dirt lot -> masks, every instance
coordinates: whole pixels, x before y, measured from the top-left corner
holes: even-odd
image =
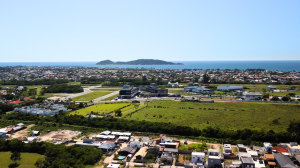
[[[62,140],[65,139],[70,139],[77,136],[81,134],[82,133],[78,131],[64,130],[60,130],[58,131],[52,131],[43,135],[40,136],[40,140],[43,141]]]
[[[32,129],[30,128],[34,126],[34,124],[30,124],[32,125],[28,125],[27,128],[22,130],[15,133],[11,136],[11,139],[22,137],[27,137],[28,135],[27,131],[28,133],[28,130]]]

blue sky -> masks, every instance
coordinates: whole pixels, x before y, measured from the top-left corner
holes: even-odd
[[[86,1],[68,0],[49,0],[41,1],[24,0],[14,1],[6,0],[0,2],[0,62],[40,62],[81,61],[97,61],[108,59],[115,61],[122,61],[143,58],[160,59],[172,61],[211,60],[300,60],[300,0],[294,0],[283,1],[279,0],[216,0],[147,0],[90,0]]]

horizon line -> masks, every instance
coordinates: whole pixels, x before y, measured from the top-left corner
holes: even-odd
[[[46,62],[51,63],[56,63],[67,62],[71,63],[76,62],[76,63],[81,62],[100,62],[98,61],[17,61],[19,62],[13,61],[7,61],[5,62],[0,62],[1,63],[48,63]],[[172,61],[176,62],[181,61],[185,62],[196,61],[225,61],[223,62],[230,61],[300,61],[300,59],[298,60],[162,60],[165,61]],[[159,59],[155,59],[153,60],[157,60]],[[114,62],[116,62],[115,60]]]

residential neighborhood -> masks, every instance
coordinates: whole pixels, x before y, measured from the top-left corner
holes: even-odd
[[[0,67],[0,81],[33,81],[47,79],[65,79],[69,81],[78,81],[85,78],[112,79],[120,80],[121,79],[138,79],[142,80],[144,79],[155,82],[155,81],[160,80],[170,87],[178,87],[183,83],[196,82],[194,83],[203,82],[205,73],[209,76],[205,82],[226,84],[227,83],[256,83],[261,84],[284,83],[288,82],[295,83],[300,83],[300,73],[296,71],[276,71],[260,69],[249,69],[245,70],[233,69],[151,69],[137,68],[133,69],[127,68],[108,68],[86,67],[61,67],[53,66],[55,67],[45,66],[18,66],[12,67],[6,66],[8,67]]]
[[[29,132],[25,136],[15,137],[13,135],[27,128],[22,122],[14,126],[10,126],[0,129],[1,138],[10,138],[14,137],[26,143],[49,141],[57,145],[74,145],[79,147],[88,146],[101,150],[105,154],[105,158],[101,161],[105,167],[144,167],[145,165],[156,168],[161,167],[176,167],[213,168],[251,168],[282,167],[300,167],[300,146],[295,142],[291,142],[276,144],[272,144],[264,141],[263,146],[257,146],[238,144],[216,144],[201,142],[196,142],[173,138],[162,134],[155,138],[155,136],[137,136],[130,132],[118,132],[106,130],[94,136],[82,138],[81,133],[67,130],[56,132],[49,131],[45,134],[41,134],[37,130]],[[26,130],[22,132],[28,132]]]

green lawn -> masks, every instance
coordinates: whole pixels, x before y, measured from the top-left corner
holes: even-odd
[[[100,100],[103,101],[109,101],[117,97],[118,96],[118,92],[117,94],[111,96],[106,98],[107,99]]]
[[[111,104],[96,104],[92,106],[78,110],[75,111],[70,113],[70,115],[75,114],[81,115],[85,116],[91,113],[91,111],[96,112],[100,114],[104,114],[109,113],[115,110],[130,104],[131,103],[113,103]]]
[[[113,92],[92,92],[81,96],[80,96],[73,98],[72,97],[72,101],[89,101],[103,96],[109,94]]]
[[[39,158],[44,158],[44,156],[42,155],[37,154],[33,153],[21,153],[21,160],[17,162],[19,164],[18,168],[35,168],[35,166],[34,165]],[[10,164],[15,164],[10,160],[11,152],[0,152],[0,166],[1,168],[5,168],[9,167]]]
[[[92,91],[99,91],[97,92],[106,91],[118,91],[121,89],[119,88],[97,88],[95,89],[89,89]]]
[[[197,103],[185,102],[163,101],[154,101],[149,103],[149,107],[145,108],[138,112],[128,116],[125,118],[132,120],[148,121],[173,123],[179,125],[189,126],[197,128],[203,128],[209,126],[215,126],[224,129],[230,129],[234,130],[247,128],[259,130],[261,129],[279,131],[285,131],[290,121],[296,119],[296,120],[300,119],[300,105],[290,104],[281,104],[255,103],[251,102],[237,103]],[[272,124],[273,119],[279,119],[279,124],[277,125]],[[157,106],[161,106],[165,108],[157,108]]]

